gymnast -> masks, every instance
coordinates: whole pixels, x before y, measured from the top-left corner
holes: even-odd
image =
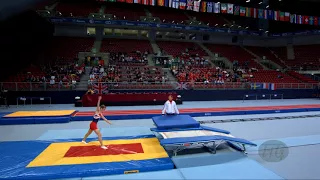
[[[174,100],[173,102],[173,97],[174,96],[170,95],[169,94],[168,101],[165,102],[164,107],[162,111],[162,115],[178,115],[179,113],[179,111],[175,102]]]
[[[101,117],[105,122],[106,122],[110,124],[111,126],[111,122],[104,117],[102,112],[106,110],[106,106],[104,105],[100,105],[100,102],[102,98],[100,95],[98,99],[97,108],[95,114],[94,114],[92,122],[90,123],[90,127],[88,131],[84,137],[82,141],[82,143],[87,144],[86,141],[87,137],[94,131],[97,135],[102,149],[108,149],[107,147],[103,145],[102,137],[101,133],[98,128],[97,124]]]

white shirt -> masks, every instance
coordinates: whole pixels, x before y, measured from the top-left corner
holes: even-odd
[[[179,114],[179,112],[176,104],[175,101],[172,101],[171,103],[168,101],[167,100],[165,104],[164,105],[164,109],[163,107],[162,114],[168,113],[166,114]]]

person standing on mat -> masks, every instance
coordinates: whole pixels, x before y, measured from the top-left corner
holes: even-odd
[[[108,149],[107,147],[103,145],[102,136],[100,130],[98,128],[97,124],[100,119],[104,119],[103,120],[111,125],[111,122],[104,117],[103,112],[104,111],[106,110],[106,106],[104,105],[100,105],[100,102],[102,98],[103,97],[99,96],[96,110],[95,114],[94,114],[92,122],[91,121],[90,126],[88,131],[84,137],[82,141],[82,143],[87,144],[86,141],[87,137],[93,132],[95,132],[97,134],[98,138],[99,141],[102,149]]]
[[[169,94],[168,101],[165,102],[164,107],[162,111],[162,115],[177,115],[179,114],[179,110],[178,109],[175,101],[173,101],[173,97],[174,96],[170,95]]]

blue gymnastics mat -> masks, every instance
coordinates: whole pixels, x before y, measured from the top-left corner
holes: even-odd
[[[76,162],[69,164],[58,164],[62,161],[70,161],[70,157],[65,158],[67,153],[53,154],[57,151],[61,151],[61,148],[66,150],[66,153],[71,147],[88,146],[81,144],[81,139],[69,139],[67,140],[57,140],[35,141],[0,142],[0,153],[1,157],[0,162],[0,179],[54,179],[84,177],[88,177],[105,175],[124,174],[126,171],[143,172],[165,170],[169,170],[174,168],[173,162],[169,157],[151,154],[151,158],[136,160],[127,159],[127,161],[100,162],[96,163],[90,161],[91,157],[100,158],[104,156],[91,156],[88,158],[91,163],[84,161],[79,162],[79,156],[72,156]],[[116,140],[122,142],[126,140],[131,141],[137,140],[141,141],[148,140],[146,141],[158,142],[151,139],[157,139],[153,136],[131,136],[129,137],[120,137],[104,138],[104,140]],[[142,145],[144,152],[145,150],[145,145],[152,149],[155,147],[151,144]],[[57,157],[58,155],[58,160],[49,165],[47,161],[51,161]],[[33,162],[37,159],[37,164]],[[88,139],[89,143],[92,139]],[[118,155],[122,158],[122,155]],[[42,157],[47,157],[47,159]]]
[[[185,178],[190,180],[195,179],[275,179],[279,180],[284,179],[273,172],[265,168],[257,162],[248,158],[248,157],[241,153],[237,152],[222,152],[213,155],[211,154],[201,154],[194,156],[174,157],[173,161],[176,166]]]

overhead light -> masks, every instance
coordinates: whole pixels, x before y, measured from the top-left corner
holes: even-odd
[[[223,24],[224,28],[226,25],[227,24]]]
[[[247,0],[246,3],[249,3],[250,1],[251,0]]]
[[[265,33],[269,33],[269,31],[265,31]]]
[[[269,8],[269,5],[267,5],[266,8]]]
[[[218,26],[218,24],[215,24],[215,26]]]
[[[217,4],[220,4],[220,2],[217,2]]]
[[[229,26],[231,27],[235,26],[233,25]]]
[[[238,28],[241,28],[243,26],[238,26]]]
[[[280,3],[282,0],[279,0]]]
[[[262,4],[262,2],[257,3],[260,4]]]
[[[248,27],[244,28],[246,29],[250,28]]]

